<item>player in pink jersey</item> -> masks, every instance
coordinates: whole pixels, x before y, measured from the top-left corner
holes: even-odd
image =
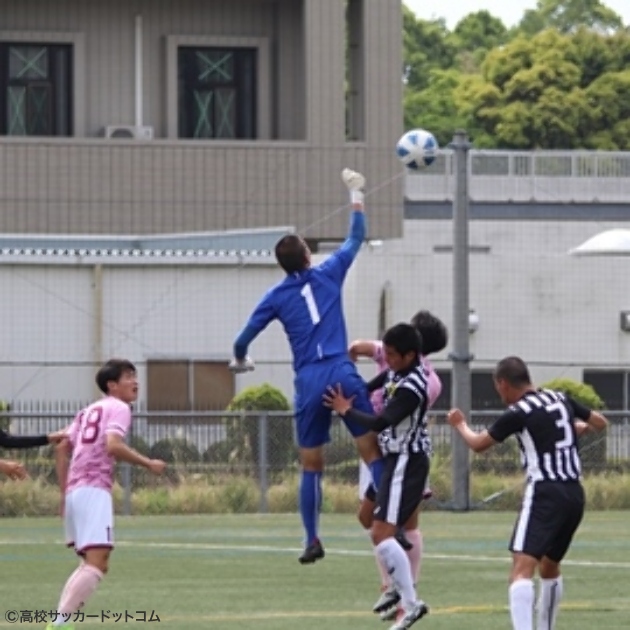
[[[448,342],[448,331],[441,320],[428,311],[420,311],[413,316],[411,323],[419,332],[423,339],[423,354],[422,362],[428,374],[429,406],[432,407],[442,391],[441,381],[427,357],[445,348]],[[404,536],[397,538],[407,552],[416,581],[419,577],[423,544],[423,538],[418,523],[419,510],[416,510],[404,526]],[[375,492],[369,471],[364,468],[361,461],[360,468],[359,493],[361,503],[358,514],[359,521],[366,530],[371,529],[375,504]],[[382,342],[378,340],[369,341],[357,340],[351,344],[349,351],[351,358],[356,361],[360,355],[373,359],[377,364],[379,373],[388,368],[383,352]],[[386,599],[390,598],[393,603],[381,613],[382,620],[389,620],[402,611],[396,606],[397,601],[389,588],[389,577],[385,568],[376,555],[377,564],[381,577],[381,589],[382,595],[374,607],[381,609]],[[377,414],[383,409],[383,392],[378,390],[373,393],[372,403]],[[427,479],[427,485],[423,498],[427,500],[431,495]]]
[[[68,439],[56,448],[58,480],[65,497],[65,528],[67,546],[73,547],[82,560],[79,566],[68,579],[62,592],[55,620],[48,624],[47,629],[60,628],[68,630],[74,628],[69,622],[73,613],[80,609],[94,592],[108,569],[110,552],[113,548],[113,533],[114,517],[111,491],[113,486],[116,461],[123,461],[145,467],[155,474],[161,474],[166,465],[163,461],[148,459],[124,443],[132,421],[130,405],[137,399],[138,385],[135,366],[127,360],[111,359],[98,371],[95,381],[105,396],[80,411],[67,431]]]

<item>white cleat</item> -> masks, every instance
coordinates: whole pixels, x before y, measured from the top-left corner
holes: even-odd
[[[377,614],[383,613],[393,607],[395,608],[401,598],[396,589],[392,586],[383,592],[373,607],[373,612]]]
[[[414,624],[427,614],[430,611],[424,602],[419,601],[408,611],[393,625],[391,626],[389,630],[407,630]]]

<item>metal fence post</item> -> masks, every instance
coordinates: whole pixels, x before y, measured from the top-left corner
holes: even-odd
[[[123,497],[123,515],[127,516],[131,516],[131,497],[132,475],[132,468],[131,464],[127,462],[123,462],[122,467]],[[130,445],[132,437],[133,427],[133,422],[126,437],[126,441],[127,445]]]
[[[468,161],[470,145],[466,131],[456,131],[451,146],[454,151],[454,180],[455,188],[453,198],[453,349],[450,357],[453,363],[452,390],[452,405],[459,408],[469,418],[471,405],[471,388],[469,338],[469,246],[468,223],[469,196],[468,183]],[[469,452],[466,444],[456,431],[452,429],[452,468],[453,506],[455,510],[464,511],[470,509],[469,470]]]
[[[260,513],[268,513],[268,507],[267,497],[268,491],[268,415],[266,413],[259,415],[259,430],[258,434],[259,442],[259,473],[260,495]]]

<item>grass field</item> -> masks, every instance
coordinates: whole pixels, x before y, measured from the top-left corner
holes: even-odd
[[[181,630],[204,628],[254,628],[258,630],[293,630],[389,628],[369,611],[379,591],[376,567],[365,535],[350,516],[323,516],[321,533],[329,555],[316,565],[302,567],[296,562],[302,539],[298,515],[221,515],[217,516],[148,517],[118,518],[116,525],[117,548],[113,555],[111,570],[84,612],[100,618],[76,624],[80,628],[100,628],[104,626],[165,627]],[[504,630],[510,627],[506,582],[510,563],[505,547],[515,515],[502,513],[449,514],[431,513],[424,514],[425,556],[419,591],[432,610],[415,628],[470,630]],[[628,512],[589,512],[565,566],[565,598],[557,628],[568,630],[629,628],[630,603],[627,594],[630,559]],[[60,587],[75,565],[74,556],[62,546],[60,520],[46,519],[3,519],[0,523],[0,557],[2,564],[0,588],[0,627],[35,627],[26,617],[14,624],[6,622],[7,611],[55,610]],[[136,611],[154,611],[160,622],[124,621],[125,610],[137,617]],[[108,609],[113,619],[103,622],[99,615]],[[115,623],[114,612],[123,616]]]

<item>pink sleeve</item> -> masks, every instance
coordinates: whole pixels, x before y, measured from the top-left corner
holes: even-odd
[[[379,364],[383,364],[384,360],[383,345],[381,341],[373,341],[373,354],[372,356],[373,360]]]
[[[77,438],[80,431],[81,425],[81,420],[85,410],[81,410],[75,417],[73,421],[69,427],[67,427],[66,432],[69,441],[73,448],[77,442]]]
[[[428,382],[429,404],[430,408],[432,406],[440,395],[442,390],[442,385],[441,380],[428,360],[424,357],[423,362],[428,374]]]
[[[112,409],[109,415],[106,428],[105,433],[109,434],[113,433],[124,437],[128,432],[131,422],[131,409],[125,406],[122,406]]]

